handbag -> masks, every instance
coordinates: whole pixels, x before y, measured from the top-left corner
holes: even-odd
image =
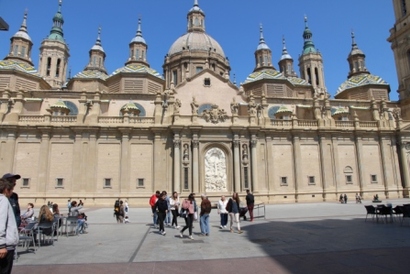
[[[187,218],[188,211],[186,209],[182,208],[181,209],[179,215],[179,216],[183,218]]]

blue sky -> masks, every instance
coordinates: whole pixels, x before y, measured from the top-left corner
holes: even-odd
[[[366,55],[367,68],[372,74],[380,76],[391,85],[390,100],[397,100],[397,74],[390,45],[386,40],[394,23],[394,15],[392,1],[346,0],[341,1],[325,0],[254,0],[199,0],[199,5],[206,15],[206,32],[220,43],[231,63],[231,80],[235,73],[237,83],[243,82],[255,67],[254,53],[259,41],[259,25],[263,23],[264,37],[272,52],[272,61],[276,68],[282,52],[282,36],[285,35],[288,51],[294,59],[294,70],[299,72],[297,59],[303,48],[304,15],[307,15],[315,46],[323,55],[326,85],[329,92],[333,97],[339,85],[345,81],[348,73],[347,57],[351,49],[351,30],[354,30],[358,46]],[[102,27],[102,44],[107,55],[105,64],[109,74],[124,65],[128,56],[128,44],[136,34],[138,17],[142,17],[142,33],[148,45],[148,61],[152,68],[162,73],[162,66],[164,58],[173,42],[186,32],[186,16],[189,9],[193,6],[194,0],[64,0],[62,10],[64,18],[64,36],[70,48],[69,66],[73,75],[83,70],[88,61],[88,51],[96,41],[98,26]],[[32,54],[33,62],[37,67],[41,42],[50,32],[52,25],[52,18],[58,9],[58,0],[0,0],[0,16],[8,22],[10,28],[8,32],[0,32],[0,58],[4,58],[8,53],[11,36],[17,32],[22,22],[24,11],[28,9],[28,31],[34,44]]]

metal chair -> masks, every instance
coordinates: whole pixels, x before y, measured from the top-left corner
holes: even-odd
[[[34,230],[36,223],[37,222],[28,222],[26,226],[19,231],[19,245],[21,244],[25,249],[26,252],[31,252],[35,253],[36,249],[35,236]],[[33,248],[31,250],[30,246],[32,243]],[[18,254],[17,257],[18,259]]]
[[[55,226],[54,224],[54,220],[52,221],[42,222],[37,225],[37,231],[39,247],[41,246],[41,243],[42,237],[45,241],[45,237],[48,237],[48,243],[51,239],[52,245],[54,245],[54,230]]]
[[[404,218],[410,218],[410,204],[406,204],[404,205],[403,206],[403,214],[401,222],[401,226],[403,224]]]
[[[366,223],[368,215],[371,215],[372,216],[372,220],[373,220],[376,214],[376,208],[372,205],[367,205],[367,206],[365,205],[366,210],[367,212],[365,221]]]
[[[393,222],[392,207],[390,206],[382,205],[378,205],[376,209],[376,213],[377,223],[379,219],[379,216],[383,217],[384,215],[385,219],[385,220],[387,224],[387,216],[391,216],[390,217],[391,222]]]
[[[76,216],[70,216],[66,218],[65,227],[65,231],[67,238],[69,233],[68,228],[71,228],[71,233],[73,233],[78,236],[77,225],[78,217]]]

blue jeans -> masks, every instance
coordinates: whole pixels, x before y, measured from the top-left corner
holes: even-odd
[[[200,216],[200,221],[201,233],[204,234],[209,234],[210,230],[209,225],[209,214],[202,214],[204,215]]]
[[[78,219],[77,222],[76,233],[80,233],[78,232],[82,233],[84,230],[85,219]]]
[[[220,222],[221,226],[226,226],[228,222],[228,213],[221,213],[220,216]]]
[[[154,207],[152,207],[153,218],[153,222],[154,226],[156,226],[158,222],[158,215]]]
[[[171,224],[171,213],[169,209],[168,212],[166,214],[165,223],[169,225]]]

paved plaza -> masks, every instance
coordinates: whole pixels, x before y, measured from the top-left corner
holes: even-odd
[[[211,213],[211,232],[209,237],[199,235],[199,222],[194,222],[194,240],[179,237],[179,230],[171,228],[166,229],[166,236],[161,236],[152,226],[150,208],[130,208],[130,223],[120,225],[115,222],[112,208],[85,208],[89,224],[89,233],[77,236],[60,236],[54,245],[41,246],[35,253],[25,253],[21,247],[19,259],[14,264],[13,273],[117,273],[253,273],[398,273],[410,273],[410,220],[406,220],[402,226],[398,219],[393,223],[376,222],[371,219],[365,222],[366,211],[364,205],[371,204],[368,200],[358,205],[352,201],[346,204],[332,203],[309,203],[266,205],[266,218],[259,218],[253,222],[241,221],[244,233],[239,234],[219,229],[219,217],[215,208]],[[395,205],[410,203],[410,199],[383,201]],[[179,223],[183,224],[183,218],[178,218]]]

